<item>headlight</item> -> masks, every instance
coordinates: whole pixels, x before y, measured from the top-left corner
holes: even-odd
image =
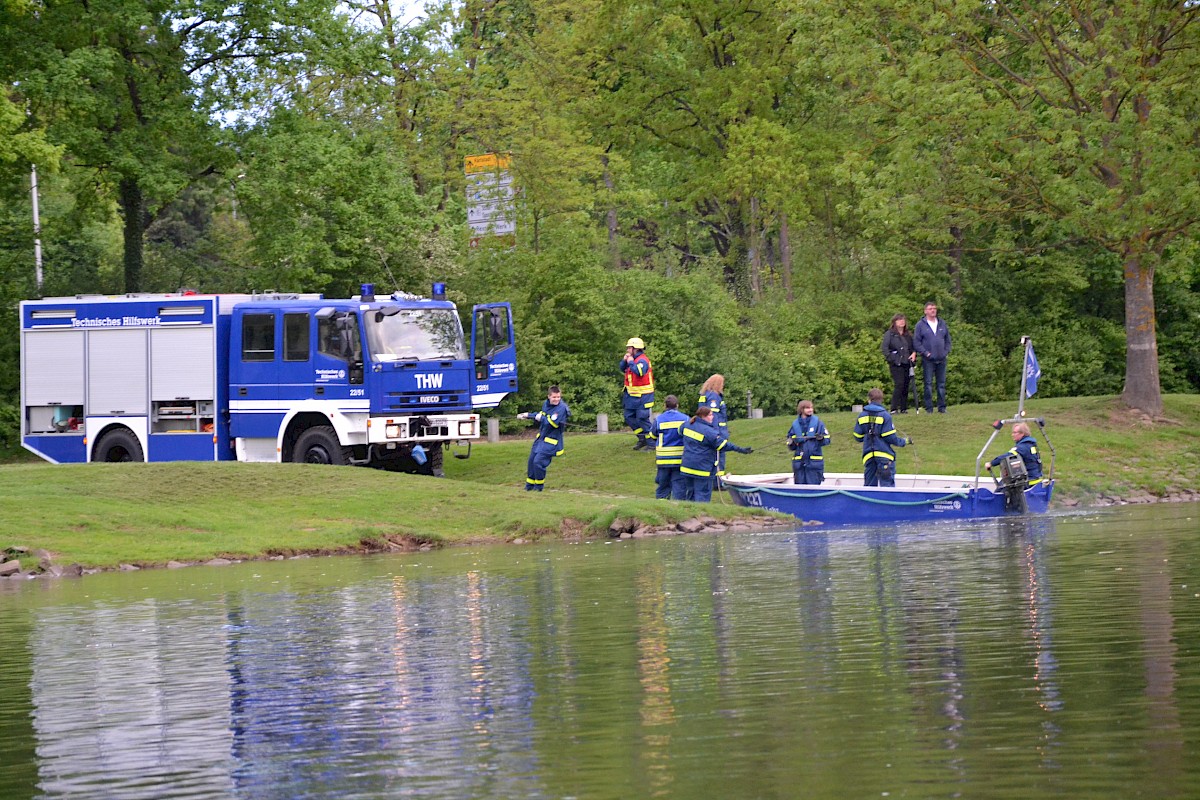
[[[393,423],[388,423],[385,428],[385,437],[389,439],[393,439],[404,438],[406,431],[406,425],[402,423],[401,424]]]
[[[458,426],[458,436],[473,436],[475,433],[475,424],[473,420],[469,421],[459,421]]]

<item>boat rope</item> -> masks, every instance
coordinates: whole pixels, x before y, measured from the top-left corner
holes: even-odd
[[[762,492],[784,497],[822,498],[836,495],[840,495],[870,503],[895,506],[918,506],[958,499],[965,500],[969,499],[967,492],[955,492],[936,498],[931,498],[914,501],[896,501],[864,496],[846,490],[834,489],[818,493],[814,492],[807,492],[800,494],[761,487],[751,489],[734,486],[734,490],[747,493],[756,492]]]

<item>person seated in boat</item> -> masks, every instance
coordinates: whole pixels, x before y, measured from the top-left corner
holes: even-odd
[[[824,465],[823,446],[831,444],[831,438],[823,422],[815,415],[813,402],[806,400],[800,400],[797,406],[797,418],[793,421],[788,434],[787,445],[793,454],[792,463],[794,484],[820,485],[824,478]]]
[[[891,415],[882,405],[883,393],[880,388],[871,388],[868,393],[868,402],[856,422],[852,436],[863,444],[864,486],[895,487],[895,447],[903,447],[912,442],[896,432]]]
[[[1038,451],[1036,439],[1032,436],[1028,423],[1018,422],[1012,426],[1011,434],[1014,444],[1009,450],[993,459],[988,465],[989,471],[1000,464],[1009,454],[1019,455],[1023,461],[1027,474],[1028,484],[1031,486],[1042,481],[1043,473],[1041,458]]]
[[[690,500],[702,503],[710,502],[713,486],[713,475],[716,468],[718,452],[727,451],[750,454],[753,448],[739,446],[730,441],[713,422],[713,409],[709,406],[700,406],[693,417],[682,426],[684,448],[680,470],[683,476],[683,496],[673,495],[675,500]]]

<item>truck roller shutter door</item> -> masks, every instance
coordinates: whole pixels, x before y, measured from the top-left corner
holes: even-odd
[[[170,401],[180,399],[199,401],[213,400],[215,396],[215,343],[213,328],[151,329],[151,400],[156,401]]]
[[[55,404],[84,406],[84,332],[75,330],[62,331],[28,331],[24,335],[25,385],[25,403],[29,406],[41,406]]]
[[[88,414],[103,415],[119,414],[130,416],[141,416],[147,414],[148,374],[147,330],[142,329],[88,330]]]

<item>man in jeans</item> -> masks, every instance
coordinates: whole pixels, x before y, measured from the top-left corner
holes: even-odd
[[[914,335],[914,350],[922,355],[924,391],[924,406],[927,413],[933,413],[933,384],[936,379],[938,413],[946,413],[946,360],[951,350],[951,340],[947,324],[938,317],[937,305],[933,302],[926,302],[924,309],[924,316],[916,325]]]

